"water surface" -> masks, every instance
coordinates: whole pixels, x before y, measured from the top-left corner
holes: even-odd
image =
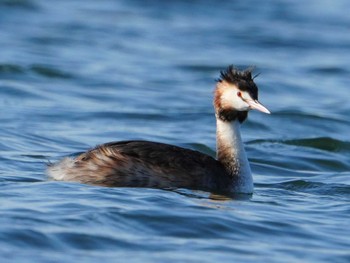
[[[0,262],[121,262],[311,262],[349,262],[350,168],[349,112],[350,48],[348,1],[310,1],[297,3],[293,1],[226,1],[219,4],[214,1],[86,1],[0,0],[0,101],[1,105],[0,122]],[[255,80],[260,88],[259,99],[273,112],[270,116],[255,112],[250,113],[242,131],[255,182],[255,191],[252,197],[227,198],[200,191],[94,187],[81,184],[49,181],[44,172],[48,162],[83,151],[100,143],[117,140],[140,139],[159,141],[199,150],[215,156],[215,121],[212,105],[212,93],[218,73],[231,63],[243,68],[253,65],[261,75]]]

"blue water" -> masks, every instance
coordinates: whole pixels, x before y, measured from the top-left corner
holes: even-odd
[[[335,262],[350,262],[350,116],[349,90],[350,76],[350,2],[345,0],[323,1],[208,1],[142,1],[0,0],[0,251],[0,262]],[[255,182],[255,191],[252,197],[226,198],[205,192],[182,189],[175,191],[133,188],[105,188],[72,183],[50,181],[45,174],[46,163],[83,151],[97,144],[116,140],[141,139],[165,142],[199,150],[215,156],[215,121],[212,104],[212,93],[218,73],[229,64],[245,67],[254,65],[261,74],[255,81],[260,88],[259,98],[272,112],[271,116],[252,111],[242,131]]]

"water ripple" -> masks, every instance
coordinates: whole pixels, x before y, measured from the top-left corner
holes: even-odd
[[[28,10],[38,10],[39,7],[35,1],[29,0],[1,0],[0,2],[0,6],[2,6],[8,8],[16,8]]]
[[[83,1],[7,0],[0,0],[0,105],[0,254],[1,262],[137,262],[301,262],[349,262],[349,220],[350,174],[349,107],[348,98],[350,39],[347,26],[350,22],[348,12],[350,6],[347,1],[264,1],[222,1],[219,9],[216,1]],[[220,70],[231,63],[241,68],[257,64],[259,98],[274,112],[269,116],[253,112],[241,128],[256,185],[253,195],[222,196],[203,191],[97,187],[76,183],[52,181],[45,174],[46,162],[81,152],[96,144],[114,140],[141,139],[165,142],[201,151],[215,157],[215,119],[212,104],[213,89]]]
[[[12,75],[25,75],[29,73],[34,73],[43,77],[50,78],[59,78],[66,79],[71,78],[73,77],[71,73],[65,72],[59,69],[46,65],[39,64],[35,64],[28,66],[24,66],[16,64],[0,64],[0,74],[4,77],[8,78]]]
[[[325,151],[333,152],[338,153],[345,153],[350,152],[350,142],[336,139],[329,137],[318,137],[316,138],[295,139],[289,140],[283,140],[265,139],[261,139],[249,141],[248,144],[253,144],[251,145],[258,144],[270,143],[274,144],[275,143],[289,145],[299,146],[317,149]]]

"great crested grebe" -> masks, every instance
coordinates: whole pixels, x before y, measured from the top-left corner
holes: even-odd
[[[142,187],[170,189],[175,188],[183,188],[230,193],[253,193],[253,180],[249,164],[241,137],[240,126],[246,120],[249,110],[255,109],[265,113],[270,113],[268,109],[258,102],[258,89],[252,77],[252,69],[240,71],[231,65],[226,70],[221,72],[220,77],[217,81],[214,98],[214,104],[217,129],[216,133],[217,153],[217,160],[200,152],[162,143],[146,141],[130,141],[112,142],[100,145],[74,158],[67,157],[55,164],[49,164],[48,169],[49,176],[56,180],[72,181],[95,185],[114,187]]]

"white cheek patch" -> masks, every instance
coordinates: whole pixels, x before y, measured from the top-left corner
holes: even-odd
[[[235,109],[238,111],[245,111],[249,110],[249,105],[244,101],[250,99],[251,101],[251,98],[248,92],[243,92],[237,89],[230,89],[223,93],[221,97],[222,103],[223,106],[226,107]]]
[[[225,104],[232,104],[232,102],[236,100],[237,96],[235,90],[234,90],[230,89],[232,90],[227,91],[222,94],[221,99],[224,103]]]
[[[241,92],[242,96],[243,99],[246,100],[253,100],[249,93],[245,91],[246,92]]]

